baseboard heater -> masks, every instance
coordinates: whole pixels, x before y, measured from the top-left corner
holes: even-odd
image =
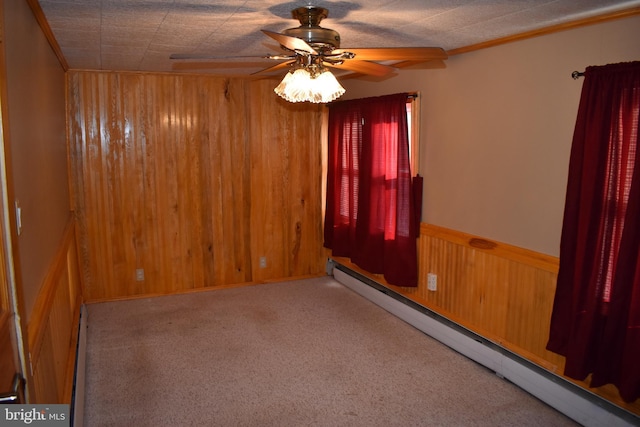
[[[640,417],[557,375],[538,366],[516,354],[446,318],[332,259],[328,259],[326,269],[327,273],[346,286],[419,330],[469,358],[493,371],[500,377],[506,379],[577,422],[587,427],[614,426],[640,426]]]
[[[86,348],[87,322],[87,311],[85,305],[81,305],[76,352],[75,368],[73,388],[71,402],[70,426],[83,426],[84,422],[84,407],[85,385]]]

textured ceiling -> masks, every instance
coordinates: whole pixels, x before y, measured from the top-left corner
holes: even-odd
[[[329,9],[329,16],[320,25],[340,32],[343,48],[402,47],[435,46],[450,50],[554,25],[640,6],[640,1],[586,0],[376,0],[324,1],[228,0],[39,0],[41,7],[71,69],[163,71],[192,71],[230,75],[245,75],[276,64],[271,60],[259,58],[267,54],[281,52],[277,43],[259,31],[265,29],[277,32],[300,25],[291,16],[291,9],[311,4]],[[240,58],[201,62],[172,61],[168,57],[174,53],[194,53],[218,56],[256,56],[256,58]]]

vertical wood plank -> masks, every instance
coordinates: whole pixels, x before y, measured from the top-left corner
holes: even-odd
[[[258,280],[315,273],[314,267],[322,258],[322,248],[321,185],[322,162],[321,158],[322,106],[316,105],[287,103],[273,94],[273,80],[251,82],[253,92],[271,94],[263,97],[252,97],[250,109],[252,116],[251,124],[252,216],[251,226],[252,234],[253,270],[254,278]],[[266,268],[260,268],[260,257],[266,258]],[[254,233],[261,228],[264,232]]]
[[[165,294],[191,289],[322,273],[324,267],[321,236],[321,147],[322,107],[317,105],[295,105],[279,100],[273,92],[274,81],[253,81],[206,76],[72,71],[69,78],[70,147],[73,161],[72,180],[76,196],[84,279],[87,300],[96,300],[147,294]],[[135,281],[135,271],[144,268],[145,281]],[[267,268],[258,268],[261,255],[267,258]]]

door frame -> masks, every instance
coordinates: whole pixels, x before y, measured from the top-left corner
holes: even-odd
[[[27,404],[31,400],[34,392],[26,332],[27,328],[27,320],[24,316],[25,309],[20,270],[19,252],[17,246],[17,214],[13,186],[11,180],[11,170],[10,135],[8,123],[7,88],[7,74],[6,70],[4,10],[7,4],[6,0],[0,0],[0,224],[0,260],[5,277],[0,277],[0,286],[6,287],[10,316],[10,323],[13,323],[12,340],[16,369],[26,382],[25,396]]]

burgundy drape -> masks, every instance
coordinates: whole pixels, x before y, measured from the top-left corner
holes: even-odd
[[[638,153],[638,123],[640,115],[640,61],[586,68],[571,152],[560,252],[560,266],[547,348],[566,357],[565,375],[582,381],[592,373],[590,386],[595,387],[610,383],[617,386],[623,399],[630,402],[640,397],[640,157]]]
[[[386,96],[339,102],[329,105],[329,137],[327,191],[327,206],[325,218],[324,245],[332,250],[332,255],[348,257],[357,265],[370,272],[384,275],[388,283],[400,286],[417,286],[416,216],[410,167],[406,104],[408,94],[397,94]]]

